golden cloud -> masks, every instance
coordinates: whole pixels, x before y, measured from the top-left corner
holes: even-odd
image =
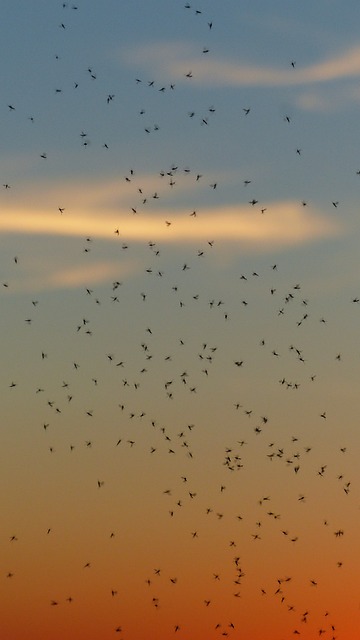
[[[340,223],[324,215],[321,211],[309,206],[304,208],[300,203],[292,201],[273,202],[268,205],[263,215],[260,209],[249,204],[206,207],[197,210],[196,216],[192,217],[187,210],[171,209],[166,212],[152,212],[132,215],[122,207],[115,212],[112,208],[106,209],[99,195],[98,204],[90,209],[79,206],[70,213],[62,215],[47,211],[37,212],[21,209],[0,212],[0,232],[4,233],[101,238],[109,240],[158,241],[173,243],[192,243],[201,240],[221,239],[230,242],[238,241],[251,245],[265,246],[263,245],[282,246],[299,244],[309,241],[336,235],[341,232]]]
[[[344,232],[339,220],[310,205],[304,207],[300,202],[290,201],[267,202],[264,211],[257,202],[253,207],[250,203],[234,204],[202,205],[193,217],[185,207],[180,208],[178,198],[194,185],[181,175],[176,175],[177,189],[176,194],[161,177],[139,176],[137,178],[144,189],[158,189],[162,199],[168,203],[167,193],[172,195],[172,205],[165,207],[154,199],[147,210],[144,206],[136,215],[131,212],[131,200],[137,189],[136,184],[120,184],[118,180],[83,182],[43,185],[40,191],[34,185],[3,202],[0,212],[0,233],[13,235],[15,248],[18,236],[47,236],[50,242],[61,242],[67,238],[97,239],[119,244],[158,242],[170,245],[191,245],[196,243],[197,248],[211,241],[219,241],[230,255],[234,246],[253,251],[266,251],[270,249],[299,245],[336,236]],[[48,249],[40,262],[36,254],[28,253],[26,260],[26,269],[22,269],[22,259],[11,279],[11,291],[30,291],[87,286],[134,274],[143,268],[142,259],[118,259],[100,251],[93,256],[93,244],[85,242],[83,248],[90,251],[90,256],[85,265],[79,254],[73,255],[68,264],[64,265],[62,245],[52,245],[54,250]],[[67,195],[62,214],[56,206],[59,194]],[[222,184],[232,184],[232,175],[223,173]]]

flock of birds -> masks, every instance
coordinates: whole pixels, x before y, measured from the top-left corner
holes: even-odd
[[[281,257],[264,267],[263,259],[245,259],[235,274],[228,275],[223,247],[214,236],[182,248],[162,240],[137,243],[124,237],[120,224],[107,233],[121,276],[99,285],[91,280],[59,303],[46,292],[29,292],[20,303],[15,285],[24,260],[20,247],[2,282],[2,304],[12,319],[20,306],[24,313],[20,323],[7,319],[10,344],[19,343],[10,365],[11,377],[2,375],[4,404],[13,438],[27,438],[18,426],[19,410],[23,420],[31,412],[30,468],[33,464],[34,478],[19,471],[19,506],[26,483],[36,491],[35,467],[40,466],[41,483],[49,483],[57,508],[39,507],[36,494],[28,498],[41,525],[37,528],[11,513],[5,517],[9,530],[2,526],[1,592],[9,607],[25,594],[38,619],[23,621],[24,629],[40,632],[42,621],[51,619],[52,637],[148,639],[183,638],[258,638],[263,637],[343,640],[343,616],[337,605],[353,579],[351,561],[356,537],[351,525],[359,503],[349,432],[337,426],[336,389],[328,391],[327,382],[343,374],[346,358],[330,340],[334,318],[323,312],[304,285],[282,271]],[[153,172],[153,189],[142,183],[143,173],[133,166],[121,178],[130,202],[128,214],[141,226],[148,212],[162,211],[158,201],[175,197],[177,184],[191,181],[192,187],[218,193],[219,179],[189,164],[175,163]],[[146,90],[162,93],[182,91],[175,80],[170,85],[136,76],[133,84],[144,89],[138,113],[146,137],[161,133],[161,118],[147,121]],[[181,6],[191,19],[197,19],[210,44],[199,50],[208,59],[217,22],[190,2]],[[242,184],[250,209],[259,214],[259,223],[272,211],[251,192],[253,179],[244,176]],[[90,236],[81,240],[80,261],[88,265],[103,242]],[[211,104],[206,112],[187,111],[186,117],[210,129],[217,109]],[[86,8],[62,1],[63,18],[57,28],[64,32],[71,28],[71,12],[81,13]],[[64,202],[53,202],[54,214],[65,220],[73,214],[64,194]],[[16,178],[4,177],[2,203],[17,190]],[[86,129],[79,131],[79,145],[96,153]],[[8,461],[17,469],[17,450],[9,437]],[[104,114],[118,99],[111,89],[104,97]],[[129,259],[137,261],[143,271],[125,275]],[[5,107],[12,119],[24,111],[11,101]],[[191,206],[185,215],[196,225],[202,214]],[[163,223],[170,233],[176,224],[167,208]],[[90,65],[85,74],[95,86],[100,73]],[[2,637],[17,640],[17,620]],[[355,314],[360,300],[355,294],[347,303]],[[252,106],[242,106],[242,118],[252,118]],[[31,562],[35,573],[30,590],[27,576]],[[72,91],[82,92],[81,80],[73,81]],[[38,156],[47,163],[51,154],[43,149]],[[184,75],[189,84],[195,75],[190,68]],[[38,121],[37,114],[27,114],[32,126]],[[112,149],[109,138],[101,144],[105,151]],[[38,582],[41,596],[31,600]],[[296,60],[287,62],[296,74]],[[14,476],[8,469],[5,484]],[[59,84],[56,94],[66,93]]]

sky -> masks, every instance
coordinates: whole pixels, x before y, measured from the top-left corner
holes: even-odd
[[[215,640],[226,637],[236,640],[313,640],[358,640],[360,629],[358,530],[360,523],[358,403],[360,294],[358,271],[360,170],[358,121],[360,64],[359,9],[355,1],[186,0],[18,0],[3,0],[0,30],[0,191],[1,405],[0,636],[7,640],[170,640]]]

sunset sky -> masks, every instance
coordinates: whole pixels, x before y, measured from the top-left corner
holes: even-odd
[[[1,8],[0,194],[1,400],[0,638],[6,640],[211,640],[291,640],[356,640],[360,637],[359,470],[360,281],[359,276],[360,215],[360,74],[359,5],[353,0],[286,1],[282,0],[104,0],[3,0]]]

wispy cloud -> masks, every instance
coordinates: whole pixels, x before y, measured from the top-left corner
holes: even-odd
[[[161,241],[169,243],[190,243],[217,238],[231,242],[240,241],[250,245],[263,245],[282,246],[299,244],[335,235],[342,231],[339,224],[315,208],[305,207],[293,201],[267,203],[266,212],[262,215],[259,208],[248,205],[222,205],[203,207],[197,210],[196,215],[192,217],[187,210],[173,207],[166,211],[146,212],[139,215],[131,215],[122,205],[115,211],[105,203],[99,195],[97,205],[93,204],[91,209],[82,206],[62,215],[45,210],[40,213],[22,208],[10,211],[3,208],[0,213],[0,232],[5,233],[58,236],[99,238],[116,241],[120,238],[127,241]]]
[[[73,289],[81,287],[86,287],[98,285],[122,278],[138,271],[138,267],[135,263],[122,261],[120,266],[119,261],[103,261],[99,260],[85,265],[77,265],[75,264],[64,267],[57,263],[55,259],[47,261],[46,268],[39,271],[37,265],[27,264],[26,272],[21,271],[16,276],[11,278],[11,286],[9,290],[14,293],[30,291],[34,293],[42,291],[62,289]],[[44,260],[42,265],[44,268]]]
[[[117,243],[122,247],[128,244],[153,242],[176,246],[195,245],[197,250],[211,241],[220,242],[231,256],[234,247],[250,251],[264,252],[278,248],[296,246],[344,234],[344,229],[339,220],[324,214],[321,210],[311,205],[305,206],[292,200],[267,202],[262,214],[260,204],[218,202],[220,193],[216,192],[217,203],[211,204],[211,190],[207,181],[200,187],[195,178],[191,179],[179,173],[175,175],[177,185],[172,188],[166,178],[143,175],[131,176],[131,182],[124,181],[120,186],[118,180],[67,183],[43,185],[40,191],[35,183],[30,190],[2,192],[0,215],[0,232],[3,238],[10,234],[14,255],[18,255],[17,236],[37,237],[48,236],[40,259],[38,243],[34,254],[32,241],[20,244],[23,248],[19,264],[3,276],[11,281],[10,291],[36,291],[96,285],[135,274],[144,267],[141,256],[129,258],[122,252],[121,260],[103,243],[97,252],[93,252],[95,240]],[[192,215],[188,207],[182,205],[182,197],[194,188],[194,182],[202,192],[210,193],[210,204],[203,204],[196,209],[196,215]],[[153,199],[134,214],[130,207],[139,183],[144,191],[158,189],[159,200]],[[84,239],[78,253],[72,253],[64,265],[64,239]],[[234,175],[223,172],[220,182],[225,188],[233,183]],[[59,193],[66,193],[66,203],[57,201]],[[58,204],[64,205],[63,214],[58,209]],[[94,242],[86,243],[86,237]]]
[[[358,105],[360,102],[360,89],[351,82],[350,86],[343,87],[341,91],[331,90],[318,87],[307,88],[296,97],[296,103],[298,107],[306,111],[329,112],[334,112],[344,108],[352,104]]]
[[[121,263],[121,269],[118,262],[111,262],[97,261],[97,262],[85,265],[71,266],[73,267],[55,269],[49,276],[41,281],[41,285],[46,288],[74,288],[87,285],[90,283],[93,285],[109,281],[112,278],[119,277],[120,272],[122,277],[132,271],[130,264]]]
[[[193,53],[190,46],[184,43],[170,43],[144,46],[125,54],[128,62],[142,65],[155,71],[170,80],[178,80],[191,81],[184,76],[191,70],[192,74],[191,82],[208,86],[293,86],[328,82],[348,78],[355,78],[360,76],[360,46],[354,46],[336,55],[306,66],[295,63],[295,68],[290,67],[286,69],[273,66],[260,66],[245,62],[198,55]]]

